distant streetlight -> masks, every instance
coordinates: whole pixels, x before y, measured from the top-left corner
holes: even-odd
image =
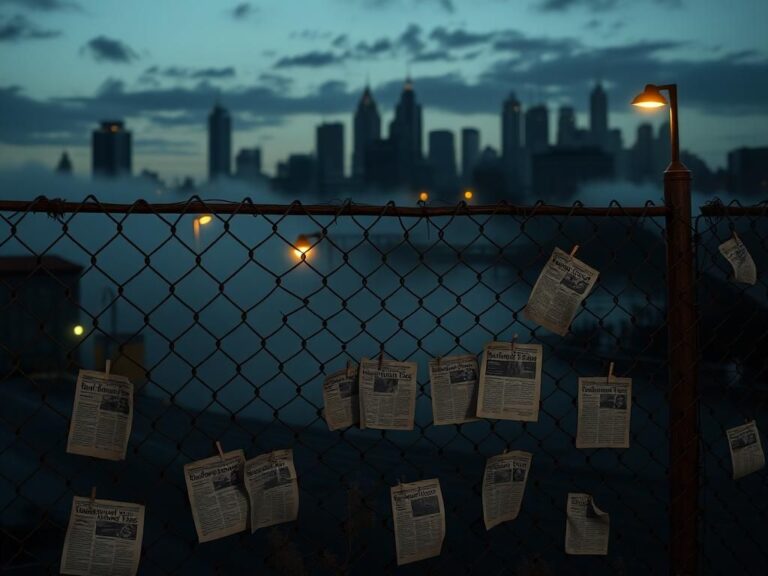
[[[300,234],[297,238],[293,245],[292,250],[297,259],[301,260],[305,260],[308,258],[309,254],[313,247],[312,240],[316,240],[321,238],[320,233],[313,233],[311,234]]]
[[[81,325],[75,325],[73,328],[73,334],[78,337],[83,335],[84,331],[84,327]]]
[[[213,218],[211,215],[205,214],[195,218],[193,221],[193,232],[196,245],[198,244],[200,235],[200,231],[201,227],[208,224],[212,222]]]
[[[419,195],[419,201],[422,202],[427,202],[429,199],[429,193],[426,191],[421,191]]]
[[[468,201],[472,200],[472,199],[474,195],[473,191],[470,189],[466,189],[463,195],[465,200]]]

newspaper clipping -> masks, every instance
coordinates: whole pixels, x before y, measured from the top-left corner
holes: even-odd
[[[60,573],[69,575],[130,576],[137,574],[140,559],[144,525],[145,509],[143,505],[108,500],[94,499],[76,496],[73,500],[72,508],[64,542]]]
[[[414,418],[417,389],[417,364],[413,362],[400,362],[391,360],[363,359],[360,365],[359,394],[360,406],[360,428],[412,430],[414,426]]]
[[[346,428],[359,422],[358,370],[356,366],[351,366],[346,369],[340,370],[327,376],[323,384],[324,415],[330,431]]]
[[[483,513],[485,526],[488,531],[499,524],[517,518],[520,510],[532,458],[532,453],[521,451],[511,451],[488,458],[483,479],[482,491]]]
[[[765,458],[758,429],[755,421],[753,420],[746,424],[726,430],[729,445],[733,469],[733,478],[738,479],[761,469],[765,466]]]
[[[243,450],[236,450],[184,465],[184,473],[193,516],[199,542],[208,542],[246,530],[248,517],[248,499],[243,486],[243,471],[245,458]]]
[[[590,378],[578,378],[578,417],[576,443],[576,448],[630,448],[630,429],[632,382],[631,378],[605,377],[594,377]]]
[[[734,235],[728,240],[719,246],[719,251],[728,261],[732,266],[734,275],[732,280],[751,285],[755,285],[757,277],[756,268],[754,261],[746,247],[738,236]]]
[[[567,503],[567,514],[565,544],[565,550],[567,554],[576,555],[607,555],[608,551],[610,524],[609,515],[598,508],[591,495],[582,493],[569,493]]]
[[[412,483],[402,484],[391,488],[391,501],[394,523],[397,563],[401,565],[440,555],[445,532],[445,513],[439,479],[432,479]]]
[[[591,291],[597,279],[599,273],[581,261],[556,247],[553,253],[535,284],[524,312],[529,319],[560,335],[566,335],[570,325],[579,310],[581,303]]]
[[[475,356],[469,355],[433,359],[429,364],[429,368],[434,424],[439,425],[458,424],[477,420],[478,365]]]
[[[293,450],[285,449],[258,456],[245,462],[245,483],[250,501],[250,518],[251,532],[255,532],[257,529],[295,520],[298,516],[299,500],[298,484],[293,459]]]
[[[542,346],[537,344],[517,344],[501,342],[492,342],[485,345],[480,374],[477,410],[477,416],[485,418],[502,419],[521,421],[537,421],[539,412],[542,364]]]
[[[72,417],[66,451],[70,453],[112,460],[124,460],[132,425],[133,413],[133,384],[123,376],[92,371],[81,370],[77,379]]]

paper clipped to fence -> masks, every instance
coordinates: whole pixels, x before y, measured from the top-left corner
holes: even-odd
[[[250,517],[251,533],[258,529],[295,520],[298,516],[299,504],[299,494],[296,471],[293,460],[293,450],[285,449],[258,456],[245,462],[245,483],[250,503]]]
[[[330,431],[346,428],[359,423],[360,415],[358,369],[357,365],[350,365],[349,367],[335,372],[326,377],[323,383],[324,415]]]
[[[132,426],[133,414],[133,385],[126,377],[94,371],[80,370],[77,379],[72,417],[69,431],[66,451],[70,453],[112,460],[124,460]]]
[[[535,284],[523,313],[531,320],[560,335],[566,334],[583,301],[591,291],[599,275],[598,271],[592,268],[580,260],[556,247]]]
[[[477,416],[485,418],[514,420],[519,421],[538,421],[543,353],[541,344],[520,344],[508,342],[492,342],[485,345],[481,366],[478,395]]]
[[[765,458],[758,429],[755,421],[753,420],[745,424],[726,430],[730,452],[733,470],[733,478],[738,479],[752,473],[765,467]]]
[[[576,442],[576,448],[629,448],[632,392],[632,382],[631,378],[605,377],[590,377],[578,379],[578,416]]]
[[[445,532],[445,512],[439,479],[431,479],[412,483],[400,484],[391,488],[391,502],[394,524],[397,564],[401,565],[440,555]]]
[[[607,555],[608,551],[610,524],[609,515],[598,508],[591,495],[582,493],[568,493],[565,545],[565,553],[573,555]]]
[[[476,420],[479,370],[475,356],[469,355],[463,355],[434,359],[429,362],[429,371],[434,424],[438,425],[459,424]]]
[[[757,275],[755,262],[746,247],[738,236],[734,235],[730,239],[719,245],[719,251],[728,261],[731,265],[733,270],[733,280],[737,282],[753,285],[756,283]]]
[[[518,516],[524,494],[532,458],[532,454],[524,451],[510,451],[487,459],[482,486],[482,499],[484,522],[487,530],[507,521],[514,520]]]
[[[360,411],[360,427],[365,428],[413,430],[417,387],[417,364],[413,362],[401,362],[392,360],[370,359],[363,358],[360,364],[359,389]]]
[[[199,541],[202,543],[214,540],[246,530],[248,518],[248,500],[243,483],[243,473],[245,458],[243,450],[236,450],[184,465],[185,479],[193,517]]]
[[[60,570],[62,574],[82,576],[99,575],[131,576],[137,573],[140,559],[144,525],[145,510],[144,505],[74,496],[69,521],[65,537]]]

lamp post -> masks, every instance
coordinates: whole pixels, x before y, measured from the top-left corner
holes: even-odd
[[[677,88],[675,84],[659,85],[648,84],[642,93],[633,99],[632,105],[647,109],[659,109],[669,104],[671,152],[671,161],[664,173],[664,186],[665,202],[668,210],[666,218],[668,339],[669,402],[670,468],[670,573],[676,576],[692,576],[697,574],[698,548],[698,517],[699,439],[697,415],[697,331],[696,296],[693,271],[693,249],[691,229],[691,172],[680,160]],[[669,103],[663,96],[662,91],[669,93]]]

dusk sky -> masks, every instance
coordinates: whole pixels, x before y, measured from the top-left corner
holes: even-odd
[[[134,135],[134,172],[148,167],[167,179],[189,174],[201,179],[206,170],[205,118],[217,97],[233,113],[234,151],[243,146],[262,146],[266,172],[290,152],[312,152],[315,125],[323,120],[343,120],[347,129],[346,155],[351,154],[350,116],[368,77],[386,127],[408,69],[424,109],[425,130],[474,126],[481,129],[483,145],[499,146],[499,117],[502,100],[513,90],[526,106],[544,100],[552,107],[551,126],[555,129],[555,107],[568,101],[577,107],[580,123],[585,126],[587,95],[596,78],[603,80],[609,93],[612,125],[623,128],[625,145],[632,145],[640,117],[627,103],[646,82],[680,84],[682,145],[704,157],[712,166],[724,166],[726,152],[734,147],[768,145],[768,2],[764,0],[455,0],[259,0],[247,3],[139,0],[130,1],[0,0],[0,168],[16,168],[32,161],[53,167],[63,149],[70,151],[77,174],[90,173],[90,132],[100,119],[124,118]],[[656,124],[665,118],[659,113],[651,117]]]

